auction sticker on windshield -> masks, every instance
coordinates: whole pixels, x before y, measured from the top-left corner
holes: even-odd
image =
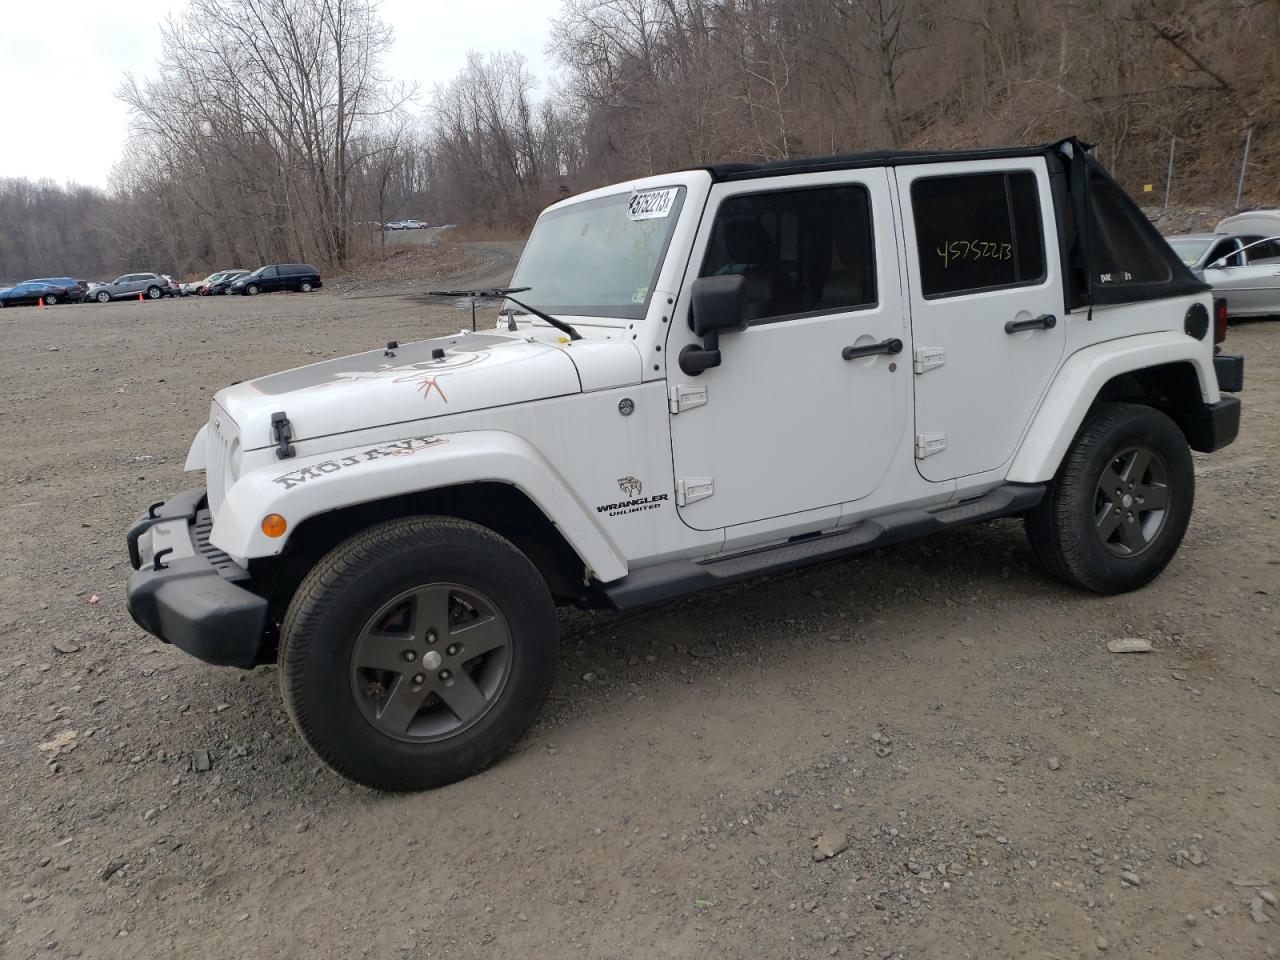
[[[639,192],[632,194],[628,203],[628,218],[633,221],[662,218],[667,217],[671,211],[673,203],[678,193],[679,187],[671,187],[662,189]]]

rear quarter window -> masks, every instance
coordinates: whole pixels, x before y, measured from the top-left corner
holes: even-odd
[[[917,179],[910,187],[923,297],[935,298],[1035,284],[1046,278],[1042,218],[1036,176],[1028,171],[952,175]]]

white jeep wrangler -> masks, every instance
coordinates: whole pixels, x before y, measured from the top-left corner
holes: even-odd
[[[192,445],[186,469],[205,472],[205,486],[157,504],[130,531],[129,609],[142,628],[210,663],[246,667],[276,661],[288,711],[304,739],[338,772],[373,787],[414,790],[452,782],[491,764],[527,729],[547,695],[557,665],[557,603],[625,609],[990,518],[1023,515],[1033,551],[1056,577],[1101,594],[1135,589],[1158,575],[1178,548],[1193,509],[1194,473],[1189,449],[1212,452],[1235,439],[1240,413],[1241,357],[1214,356],[1210,295],[1076,139],[1043,147],[944,153],[888,153],[694,169],[600,189],[547,208],[531,233],[494,330],[401,344],[223,388]]]

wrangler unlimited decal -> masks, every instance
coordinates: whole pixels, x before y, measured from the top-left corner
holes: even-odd
[[[655,509],[663,505],[669,498],[667,494],[658,494],[653,496],[637,498],[609,504],[599,505],[596,508],[599,513],[605,513],[611,517]]]
[[[273,482],[281,485],[287,490],[312,479],[319,479],[326,475],[384,457],[411,455],[421,450],[447,442],[447,438],[435,436],[411,438],[393,443],[367,449],[357,454],[308,466],[274,478]]]

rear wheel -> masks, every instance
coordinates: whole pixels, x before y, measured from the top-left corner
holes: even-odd
[[[58,299],[56,295],[50,294],[45,297],[44,301],[47,306],[52,306],[58,304]]]
[[[308,281],[304,281],[300,284],[299,288],[301,293],[307,293],[311,292],[313,288],[311,283]]]
[[[150,300],[158,299],[162,296],[162,292],[160,288],[156,286],[147,287],[146,295]]]
[[[1113,594],[1136,589],[1151,581],[1168,565],[1184,536],[1194,504],[1194,468],[1187,442],[1175,422],[1158,410],[1135,404],[1107,403],[1097,406],[1088,416],[1067,453],[1043,501],[1026,517],[1026,527],[1033,550],[1050,572],[1069,583],[1098,593]]]
[[[558,642],[554,606],[544,580],[526,556],[504,538],[476,524],[443,516],[393,520],[349,539],[329,553],[304,580],[290,606],[281,631],[280,680],[286,706],[303,739],[336,771],[367,786],[391,790],[415,790],[441,786],[478,772],[501,756],[526,730],[547,696],[556,669]]]

